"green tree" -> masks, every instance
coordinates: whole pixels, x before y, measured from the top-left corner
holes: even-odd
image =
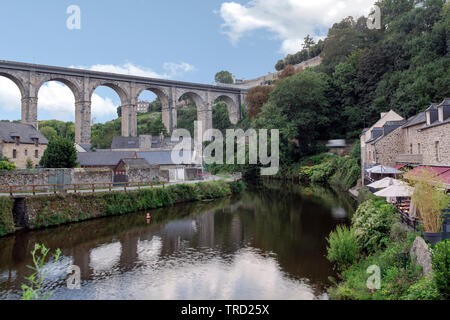
[[[177,113],[177,127],[181,129],[185,129],[189,131],[192,137],[194,137],[194,123],[197,119],[197,107],[194,105],[190,105],[192,106],[189,106],[178,109]]]
[[[226,129],[231,129],[233,126],[230,121],[229,118],[229,114],[227,104],[221,101],[219,101],[214,105],[213,110],[213,128],[221,131],[225,134]]]
[[[233,84],[234,82],[234,80],[232,74],[228,71],[221,71],[215,74],[215,82],[218,83],[229,84]]]
[[[118,118],[121,118],[122,116],[122,107],[120,106],[118,107],[117,108],[117,112]]]
[[[313,38],[308,34],[304,39],[303,45],[303,49],[307,49],[308,50],[312,48],[315,44],[315,42]]]
[[[270,95],[268,103],[264,105],[259,117],[255,120],[255,126],[259,128],[274,129],[280,129],[280,144],[281,160],[290,163],[315,150],[317,139],[327,136],[332,117],[328,96],[330,88],[330,78],[325,74],[308,70],[280,81]]]
[[[153,120],[149,122],[148,123],[147,132],[153,136],[159,136],[162,131],[165,136],[169,135],[168,134],[165,126],[162,120],[162,115],[160,115]]]
[[[40,131],[49,141],[55,138],[58,134],[56,130],[52,127],[48,126],[40,129]]]
[[[58,137],[49,142],[48,146],[43,155],[40,162],[40,165],[45,168],[73,168],[77,166],[77,153],[73,142],[66,138]]]

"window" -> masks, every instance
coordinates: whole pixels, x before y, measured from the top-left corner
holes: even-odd
[[[37,158],[38,160],[39,156],[39,151],[37,150],[35,150],[35,158]]]
[[[17,150],[15,149],[13,149],[13,159],[16,159],[17,157]]]
[[[16,143],[16,145],[19,145],[20,143],[20,137],[15,137]]]
[[[33,138],[33,141],[36,147],[39,145],[39,139],[37,138]]]
[[[410,144],[410,154],[413,154],[413,146],[414,145]]]
[[[435,153],[436,161],[440,162],[438,161],[440,161],[439,156],[440,158],[439,149],[439,141],[436,141],[435,144]]]
[[[421,154],[421,145],[422,144],[418,143],[418,154]]]
[[[25,154],[26,157],[28,154],[28,150],[26,148],[24,152]]]

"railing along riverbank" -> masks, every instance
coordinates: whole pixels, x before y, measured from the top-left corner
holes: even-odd
[[[62,193],[86,193],[90,192],[94,193],[99,192],[123,191],[126,192],[130,190],[140,190],[143,188],[163,187],[175,183],[161,182],[135,183],[130,182],[112,182],[108,183],[90,183],[68,184],[59,184],[37,185],[26,185],[16,186],[12,185],[8,186],[0,186],[0,195],[3,194],[12,196],[17,195],[44,195]],[[182,183],[188,183],[187,181]]]

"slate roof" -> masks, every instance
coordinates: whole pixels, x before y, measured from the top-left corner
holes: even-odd
[[[373,128],[372,131],[372,139],[371,139],[365,143],[371,143],[377,141],[386,136],[400,127],[404,124],[405,124],[405,120],[401,120],[399,121],[389,121],[385,123],[383,127],[379,128]]]
[[[121,160],[124,164],[130,168],[146,168],[150,166],[146,159],[140,158],[126,158]]]
[[[426,113],[424,112],[422,112],[408,119],[407,123],[403,126],[403,128],[407,128],[413,126],[424,123],[426,123]]]
[[[135,149],[139,148],[139,137],[114,137],[112,142],[111,149]]]
[[[34,144],[33,138],[39,138],[39,144],[48,144],[48,141],[42,133],[41,133],[31,125],[27,124],[20,123],[4,122],[0,122],[0,136],[4,142],[11,143],[15,143],[16,141],[12,136],[20,136],[20,143],[30,144]]]
[[[143,158],[151,165],[173,165],[180,164],[180,163],[175,163],[172,159],[172,151],[150,151],[148,152],[137,152],[137,157],[139,158]],[[179,156],[181,157],[185,155],[184,152],[188,152],[189,159],[192,159],[193,152],[191,151],[173,151],[174,152],[178,152]],[[181,163],[182,164],[193,164],[193,161],[187,161],[189,162],[185,162]]]
[[[442,103],[441,103],[437,106],[442,106],[442,105],[446,106],[450,106],[450,98],[445,98]]]
[[[132,151],[119,152],[115,151],[111,151],[109,152],[93,152],[77,153],[77,160],[81,166],[114,166],[118,164],[122,159],[133,158],[136,152]]]

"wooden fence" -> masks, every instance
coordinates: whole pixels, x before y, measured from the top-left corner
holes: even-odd
[[[143,188],[152,188],[156,186],[161,186],[165,188],[166,182],[133,183],[128,182],[118,183],[111,182],[109,183],[95,183],[73,184],[62,184],[40,185],[4,186],[0,186],[0,193],[8,193],[11,197],[15,194],[30,194],[34,195],[38,194],[59,193],[67,193],[71,192],[76,193],[98,192],[113,191],[120,191],[122,190],[126,192],[131,188],[139,190]]]

